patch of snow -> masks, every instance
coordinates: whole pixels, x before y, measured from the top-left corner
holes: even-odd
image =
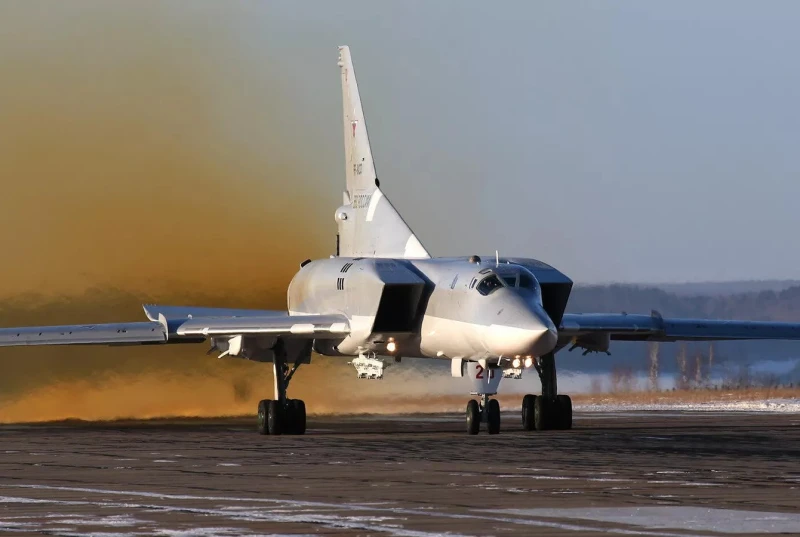
[[[800,514],[750,511],[682,506],[649,506],[645,507],[579,508],[555,508],[509,509],[499,511],[508,514],[535,517],[562,518],[588,520],[598,522],[620,524],[656,529],[685,530],[736,534],[741,533],[794,533],[800,526]]]
[[[232,536],[252,534],[252,533],[241,528],[210,527],[204,528],[195,528],[182,530],[162,529],[155,530],[154,535],[169,537],[203,537],[226,536]]]
[[[619,412],[642,411],[681,411],[704,412],[764,412],[787,413],[795,414],[800,413],[800,399],[770,399],[761,401],[739,401],[695,403],[612,403],[590,404],[575,404],[573,409],[583,412]]]
[[[129,515],[117,515],[101,517],[97,517],[89,515],[84,516],[72,515],[62,516],[58,519],[53,520],[48,523],[51,524],[78,525],[93,526],[102,526],[121,527],[134,526],[148,523],[137,519]]]
[[[580,478],[564,476],[551,476],[537,475],[515,474],[504,474],[496,476],[499,478],[523,478],[527,479],[548,480],[575,480]]]

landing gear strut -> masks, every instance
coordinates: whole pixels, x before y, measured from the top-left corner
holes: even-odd
[[[287,399],[287,390],[292,377],[311,350],[311,343],[305,344],[303,348],[292,349],[294,360],[290,368],[287,356],[287,350],[285,341],[279,338],[271,349],[274,375],[274,400],[260,400],[258,407],[258,433],[264,435],[296,434],[301,435],[306,432],[306,415],[305,404],[301,399]]]
[[[557,395],[557,380],[554,353],[549,353],[537,359],[534,363],[536,369],[539,374],[542,386],[542,395],[538,396],[530,394],[524,396],[522,404],[522,422],[524,430],[544,430],[553,429],[564,430],[572,428],[572,404],[569,395]]]
[[[500,408],[497,399],[489,399],[489,394],[478,394],[481,398],[481,403],[473,399],[468,402],[466,412],[467,432],[472,435],[478,434],[482,422],[487,423],[487,430],[489,434],[498,434],[500,431]]]
[[[451,363],[451,374],[455,377],[468,377],[472,384],[471,394],[479,396],[479,400],[473,399],[468,402],[466,409],[466,416],[467,432],[472,435],[478,434],[482,423],[486,423],[488,434],[498,434],[500,430],[500,409],[498,401],[489,397],[497,394],[499,384],[503,377],[503,370],[496,364],[490,364],[483,360],[475,362],[458,359],[453,359]]]

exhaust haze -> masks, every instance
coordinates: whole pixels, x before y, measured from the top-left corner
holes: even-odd
[[[338,185],[329,180],[332,163],[303,148],[302,139],[340,134],[340,129],[309,129],[295,122],[295,113],[304,103],[293,100],[291,84],[281,77],[280,66],[253,59],[235,47],[235,29],[224,16],[211,27],[204,18],[215,13],[190,9],[174,13],[155,4],[48,3],[45,11],[33,3],[6,3],[0,10],[0,63],[3,67],[3,83],[0,87],[0,175],[4,182],[0,203],[0,243],[15,262],[3,264],[0,296],[32,291],[49,297],[104,286],[149,293],[178,289],[233,290],[258,286],[278,297],[300,260],[332,251],[335,231],[328,217]]]
[[[0,5],[0,64],[4,81],[0,89],[0,169],[4,189],[0,201],[0,240],[7,258],[0,273],[0,318],[3,326],[143,320],[142,301],[284,309],[286,286],[301,260],[332,254],[336,235],[331,213],[340,191],[338,149],[316,151],[341,135],[339,123],[303,124],[303,106],[277,62],[269,63],[270,50],[256,58],[237,47],[236,19],[248,15],[214,8],[170,10],[169,4],[84,2],[66,4],[29,2]],[[163,348],[45,347],[0,350],[0,422],[60,419],[253,414],[256,400],[272,396],[270,366],[204,356],[205,347],[193,345]],[[297,395],[314,393],[330,368],[303,368],[293,386]],[[332,47],[330,100],[337,102],[338,79]],[[332,369],[351,373],[348,366]]]

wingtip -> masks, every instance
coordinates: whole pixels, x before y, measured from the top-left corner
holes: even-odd
[[[153,315],[150,310],[154,305],[155,304],[143,304],[142,307],[146,315],[150,321],[158,321],[158,317]]]

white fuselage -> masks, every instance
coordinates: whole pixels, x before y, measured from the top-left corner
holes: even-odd
[[[293,279],[288,289],[288,308],[291,315],[326,314],[344,314],[350,321],[350,335],[338,341],[317,342],[316,351],[329,355],[356,355],[367,352],[403,356],[497,360],[502,357],[540,356],[554,350],[557,338],[555,328],[543,308],[538,283],[528,269],[514,264],[483,264],[463,260],[435,259],[418,260],[371,258],[335,258],[306,263]]]

